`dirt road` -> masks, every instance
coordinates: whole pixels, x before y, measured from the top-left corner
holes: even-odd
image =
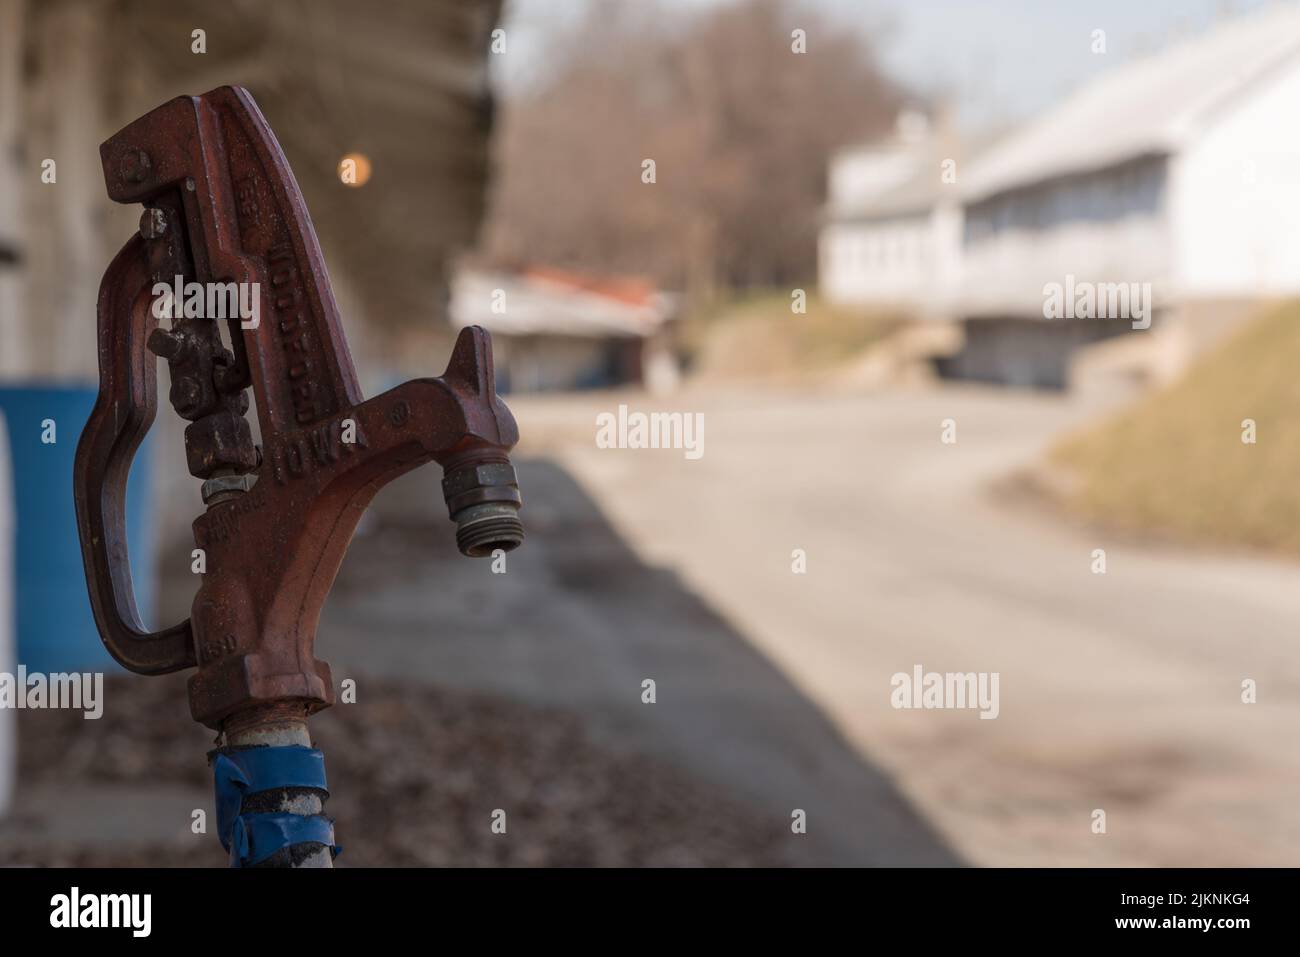
[[[850,397],[740,392],[680,395],[666,404],[630,395],[513,400],[529,453],[553,456],[581,484],[640,560],[671,568],[830,719],[868,765],[882,767],[960,855],[978,864],[1185,865],[1297,864],[1300,860],[1300,676],[1300,567],[1237,556],[1220,557],[1123,543],[993,499],[987,486],[1034,457],[1050,438],[1094,411],[1079,400],[992,390],[945,389]],[[704,412],[705,454],[692,462],[681,451],[596,448],[596,416],[622,402],[641,410],[664,408]],[[920,665],[927,671],[1000,673],[1000,714],[982,721],[974,711],[897,710],[890,705],[891,675]],[[680,636],[664,636],[665,657],[690,653]],[[1258,703],[1241,702],[1244,679],[1258,682]],[[957,442],[939,441],[944,419],[955,420]],[[792,573],[794,549],[806,551],[807,573]],[[1106,573],[1094,574],[1093,550],[1106,550]],[[1094,834],[1095,810],[1105,811],[1106,834]],[[715,689],[720,703],[737,690],[740,681]],[[871,807],[862,803],[861,827],[872,828]],[[528,502],[544,518],[548,505],[534,496]]]

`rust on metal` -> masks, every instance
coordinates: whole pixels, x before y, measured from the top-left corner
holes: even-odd
[[[444,468],[444,492],[462,553],[478,556],[521,544],[520,494],[508,453],[519,437],[512,415],[496,394],[489,336],[477,326],[461,331],[443,376],[410,381],[370,400],[362,397],[313,225],[285,157],[251,96],[241,88],[223,87],[201,96],[176,98],[127,126],[100,147],[108,193],[115,202],[144,204],[141,227],[107,267],[98,302],[100,395],[78,445],[73,483],[91,605],[105,646],[122,665],[141,674],[158,674],[196,667],[188,688],[193,718],[214,729],[242,728],[262,715],[310,714],[335,700],[329,667],[313,651],[318,615],[364,508],[383,484],[430,460]],[[193,521],[194,543],[205,552],[206,568],[188,621],[162,631],[148,633],[136,609],[127,555],[124,503],[131,458],[153,420],[157,406],[155,355],[167,360],[171,373],[170,404],[190,423],[185,430],[187,465],[202,484],[207,510]],[[164,329],[155,316],[153,288],[176,283],[235,284],[258,291],[260,322],[178,315]],[[250,388],[256,404],[261,444],[255,446],[248,420]]]

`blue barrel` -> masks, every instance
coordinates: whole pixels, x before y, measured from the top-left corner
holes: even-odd
[[[14,617],[14,600],[13,525],[14,507],[6,423],[0,411],[0,673],[12,674],[16,671],[13,639]],[[0,819],[5,816],[12,801],[17,767],[16,713],[11,709],[0,709]]]
[[[93,389],[47,385],[0,385],[0,409],[7,423],[16,525],[15,560],[17,661],[31,672],[107,671],[120,670],[103,647],[91,613],[84,575],[73,497],[72,474],[77,442],[97,396]],[[154,626],[157,550],[151,499],[150,442],[147,438],[136,454],[128,484],[127,505],[128,538],[137,605],[147,625]]]

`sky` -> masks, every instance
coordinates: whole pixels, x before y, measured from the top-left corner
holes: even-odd
[[[951,103],[961,126],[972,130],[1014,123],[1045,109],[1092,76],[1127,59],[1157,50],[1182,36],[1202,31],[1220,17],[1239,15],[1272,3],[1288,3],[1296,0],[804,0],[825,13],[838,29],[859,31],[870,37],[889,72],[922,94],[944,97]],[[580,17],[588,6],[641,2],[637,0],[508,0],[506,26],[510,55],[496,61],[497,78],[509,88],[526,84],[546,70],[547,35]],[[735,0],[660,0],[663,6],[688,13]],[[1098,55],[1091,51],[1093,30],[1106,32],[1106,54]]]

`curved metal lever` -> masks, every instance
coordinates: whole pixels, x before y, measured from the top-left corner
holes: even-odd
[[[73,480],[76,512],[91,605],[103,642],[114,659],[131,671],[142,674],[164,674],[197,665],[190,620],[153,634],[143,626],[136,606],[128,556],[125,505],[127,481],[134,454],[153,421],[157,407],[155,358],[143,345],[154,323],[148,297],[150,280],[141,237],[136,234],[118,253],[103,278],[98,301],[98,337],[100,384],[98,398],[78,443]]]

